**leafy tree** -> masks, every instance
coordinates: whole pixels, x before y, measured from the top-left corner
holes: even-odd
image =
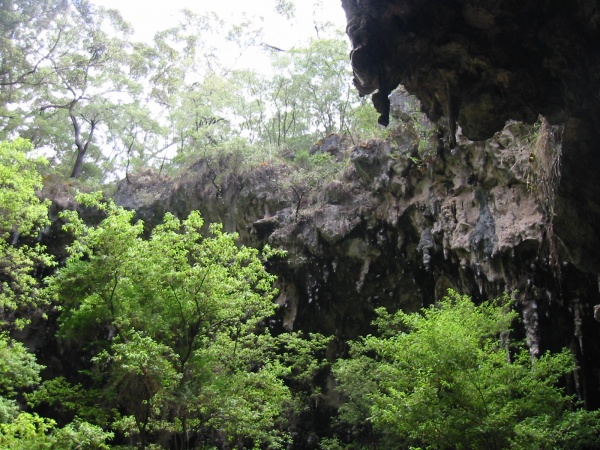
[[[171,118],[177,138],[179,157],[191,153],[196,153],[200,150],[216,146],[230,137],[229,130],[228,110],[233,101],[233,95],[231,87],[226,81],[214,74],[209,74],[200,82],[196,82],[189,86],[185,86],[182,95],[178,98],[175,106],[171,112]]]
[[[61,428],[56,428],[56,421],[34,414],[22,412],[12,421],[8,423],[0,423],[0,445],[4,448],[9,448],[17,450],[41,450],[50,449],[73,450],[83,449],[106,450],[110,448],[105,442],[112,438],[113,434],[102,430],[101,428],[86,422],[76,421]]]
[[[36,363],[34,355],[30,354],[22,344],[11,339],[4,331],[0,336],[0,423],[8,423],[18,415],[19,407],[15,399],[18,392],[34,386],[38,384],[40,380],[39,373],[43,367]]]
[[[49,63],[45,70],[46,80],[35,104],[39,113],[34,117],[39,121],[46,121],[50,127],[59,130],[58,137],[62,140],[53,142],[55,150],[67,155],[71,148],[75,147],[75,156],[70,176],[76,178],[81,175],[85,159],[94,145],[98,146],[96,138],[102,124],[110,126],[114,110],[121,107],[123,102],[128,103],[132,101],[131,97],[140,93],[141,89],[136,80],[136,73],[130,70],[128,51],[131,47],[127,39],[130,30],[127,25],[116,12],[108,10],[91,11],[80,6],[61,18],[56,25],[57,43],[55,52],[47,58]],[[110,37],[104,29],[111,27],[115,35]],[[64,135],[68,126],[69,135]]]
[[[77,178],[84,174],[101,179],[109,172],[114,172],[124,160],[130,161],[133,153],[148,145],[148,134],[156,135],[160,130],[150,111],[142,79],[149,76],[157,58],[148,45],[130,42],[131,29],[116,11],[94,8],[87,0],[74,2],[53,0],[49,2],[25,2],[17,6],[13,5],[0,15],[0,25],[6,28],[0,48],[7,51],[0,70],[0,99],[2,119],[0,133],[5,136],[17,134],[30,140],[36,148],[42,148],[47,154],[54,153],[56,165],[68,166],[70,175]]]
[[[114,109],[111,117],[110,126],[106,128],[104,138],[104,152],[97,152],[92,163],[100,169],[102,177],[107,178],[122,177],[123,170],[127,177],[131,171],[142,167],[155,166],[163,162],[165,152],[175,143],[169,139],[165,126],[161,122],[159,116],[152,114],[147,103],[135,99],[130,103],[122,105],[118,108]]]
[[[289,20],[295,16],[295,5],[292,1],[288,0],[277,0],[275,6],[275,11],[280,15],[285,18]]]
[[[57,428],[54,420],[30,413],[21,411],[20,405],[18,401],[18,394],[37,386],[40,381],[40,371],[44,368],[35,361],[35,356],[28,352],[24,345],[12,339],[5,333],[0,333],[0,447],[22,450],[40,449],[70,449],[74,450],[79,448],[98,449],[108,449],[105,441],[113,436],[94,425],[77,419],[63,428]]]
[[[38,291],[39,283],[35,276],[36,269],[42,266],[52,266],[54,263],[51,257],[45,253],[45,248],[38,243],[22,243],[22,239],[34,240],[40,230],[49,223],[48,216],[48,201],[40,201],[35,192],[42,187],[42,179],[37,169],[46,162],[40,159],[36,160],[27,157],[27,152],[31,149],[31,145],[23,139],[18,139],[12,142],[0,142],[0,294],[0,309],[2,313],[0,321],[3,326],[23,326],[29,309],[33,308],[42,301]],[[16,318],[14,314],[21,314],[21,319]]]
[[[341,36],[330,33],[327,25],[317,25],[323,38],[312,40],[306,47],[272,53],[272,62],[277,75],[265,76],[251,70],[234,70],[248,48],[263,46],[261,22],[246,19],[230,26],[213,13],[199,15],[185,9],[177,26],[157,33],[153,45],[131,42],[131,29],[115,11],[95,7],[88,1],[53,0],[49,2],[8,2],[0,17],[3,34],[0,71],[0,136],[19,135],[30,140],[35,148],[54,155],[51,159],[52,168],[72,177],[96,181],[112,179],[139,167],[162,164],[167,157],[177,166],[200,152],[215,152],[232,140],[247,139],[256,153],[284,148],[304,149],[326,132],[348,131],[353,108],[358,104],[352,93],[346,43]],[[277,10],[286,17],[294,14],[291,2],[278,2]]]
[[[468,297],[452,292],[437,305],[413,314],[400,313],[390,314],[382,309],[378,310],[379,317],[375,322],[381,333],[381,337],[369,336],[351,345],[351,358],[335,363],[334,373],[348,402],[341,408],[341,417],[359,429],[368,430],[372,426],[377,439],[377,448],[396,448],[400,445],[433,449],[574,448],[595,448],[600,441],[597,412],[573,410],[576,402],[559,387],[559,380],[575,368],[573,358],[566,350],[558,354],[546,354],[533,360],[524,345],[509,346],[505,337],[516,314],[508,310],[509,303],[500,304],[486,303],[476,307]]]
[[[266,124],[263,140],[278,147],[288,145],[293,141],[309,133],[307,117],[307,110],[304,106],[305,97],[302,91],[304,85],[307,81],[304,76],[293,72],[293,63],[289,55],[278,55],[275,64],[277,74],[271,79],[268,103],[272,110]]]
[[[37,309],[45,302],[34,271],[40,266],[51,266],[55,263],[40,244],[24,244],[21,240],[33,241],[42,226],[48,225],[48,202],[39,200],[35,193],[43,184],[37,168],[46,161],[27,158],[27,153],[31,148],[31,144],[21,138],[11,142],[0,142],[0,305],[2,325],[6,329],[19,328],[26,325],[29,311]],[[111,436],[97,427],[82,421],[74,422],[63,428],[56,428],[56,423],[51,419],[22,411],[22,394],[37,387],[41,379],[40,372],[43,368],[21,343],[10,337],[4,330],[0,334],[0,448],[32,449],[53,448],[70,449],[81,448],[81,444],[88,448],[106,448],[103,442]]]
[[[64,213],[77,240],[69,248],[70,256],[66,264],[50,282],[50,289],[64,308],[61,318],[61,335],[65,338],[89,342],[95,355],[92,359],[95,387],[102,394],[104,415],[116,409],[120,412],[112,417],[112,427],[136,438],[142,449],[151,441],[172,438],[180,448],[189,448],[191,436],[211,443],[216,432],[231,445],[267,445],[279,449],[288,438],[285,414],[293,414],[294,398],[284,381],[302,378],[320,368],[303,357],[296,361],[288,355],[307,353],[299,342],[304,342],[315,352],[327,342],[319,337],[305,341],[297,335],[271,336],[265,321],[275,312],[273,277],[265,271],[259,251],[235,245],[236,235],[223,232],[218,224],[209,226],[211,237],[202,236],[204,222],[196,211],[182,221],[169,214],[146,240],[142,222],[132,223],[133,213],[110,203],[99,203],[97,195],[80,196],[84,205],[98,207],[107,216],[97,227],[86,226],[75,212]],[[278,253],[265,248],[264,258]]]
[[[352,75],[348,62],[348,45],[339,35],[334,38],[326,38],[311,40],[307,47],[292,51],[297,70],[307,76],[307,83],[303,87],[309,108],[310,126],[321,134],[344,131],[348,130],[348,116],[351,109],[358,102],[353,90]]]

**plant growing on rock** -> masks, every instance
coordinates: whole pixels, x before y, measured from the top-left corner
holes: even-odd
[[[329,153],[316,153],[311,155],[307,150],[302,150],[296,153],[294,160],[294,166],[289,176],[285,181],[285,187],[289,188],[292,193],[295,206],[295,218],[298,219],[299,213],[302,207],[305,206],[312,192],[324,186],[327,182],[332,180],[341,169],[342,165],[336,162]]]

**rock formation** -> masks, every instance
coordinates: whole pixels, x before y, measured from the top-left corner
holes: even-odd
[[[581,114],[590,115],[598,112],[600,85],[600,55],[596,47],[600,39],[600,8],[596,0],[557,1],[469,0],[342,0],[348,19],[347,31],[353,46],[351,58],[355,74],[355,83],[362,96],[378,91],[373,100],[385,123],[389,111],[387,95],[400,84],[417,96],[432,119],[436,120],[443,115],[451,124],[457,121],[468,138],[475,140],[486,139],[502,127],[507,119],[534,122],[540,113],[553,122],[562,122],[568,117]]]
[[[452,288],[481,300],[501,295],[505,291],[515,292],[523,318],[519,336],[527,338],[532,354],[568,346],[576,353],[583,369],[569,383],[569,389],[593,406],[598,402],[598,383],[600,326],[594,319],[594,305],[600,303],[597,275],[589,271],[589,256],[583,249],[569,253],[559,232],[560,175],[564,128],[543,120],[533,125],[512,121],[487,141],[474,142],[459,134],[454,150],[419,153],[419,136],[401,131],[388,141],[373,139],[353,146],[338,137],[340,159],[346,153],[348,165],[339,176],[323,184],[298,210],[284,166],[262,164],[250,170],[232,171],[226,157],[211,163],[201,160],[177,180],[157,182],[157,176],[149,172],[121,183],[115,199],[124,206],[135,208],[147,222],[153,223],[167,210],[182,216],[198,208],[207,220],[223,222],[227,230],[239,232],[244,243],[259,246],[267,243],[288,250],[288,258],[272,262],[271,270],[279,275],[281,313],[271,325],[277,329],[316,331],[338,337],[332,354],[343,354],[346,341],[373,330],[369,327],[376,306],[413,311],[434,302]],[[336,397],[325,394],[323,405],[335,406]],[[212,176],[217,165],[222,175],[217,181]],[[320,151],[331,146],[327,142],[313,150]]]
[[[390,110],[388,95],[400,84],[420,99],[424,113],[445,127],[448,147],[465,152],[455,138],[461,134],[472,140],[482,140],[498,134],[461,166],[464,170],[471,165],[477,174],[466,182],[475,182],[472,201],[479,206],[469,239],[471,247],[457,253],[458,267],[451,264],[444,269],[458,275],[466,266],[485,281],[502,280],[507,288],[518,287],[521,291],[524,321],[533,351],[566,345],[572,347],[582,362],[577,391],[590,407],[600,407],[600,396],[597,363],[599,347],[598,326],[591,321],[598,298],[600,213],[598,172],[600,155],[596,148],[600,138],[600,52],[596,49],[600,38],[600,5],[594,0],[561,1],[461,0],[342,0],[348,21],[347,31],[353,46],[351,56],[356,86],[361,95],[373,94],[373,103],[381,114],[380,123],[387,124]],[[492,190],[484,188],[493,177],[480,171],[490,160],[500,170],[506,146],[501,137],[514,126],[510,124],[501,131],[508,121],[534,122],[541,114],[549,127],[558,126],[549,136],[560,148],[560,170],[548,185],[552,157],[530,154],[536,180],[532,184],[542,216],[538,238],[523,240],[507,253],[504,219],[518,227],[526,216],[537,222],[536,214],[520,195],[498,195],[502,181]],[[424,228],[419,246],[434,254],[439,241],[434,232],[442,228],[442,243],[457,232],[436,221],[429,234]],[[502,220],[498,215],[499,211],[518,211],[521,221],[505,214]],[[505,184],[505,194],[514,188],[514,184]],[[490,264],[503,270],[489,271]],[[545,268],[538,263],[543,260],[548,264]],[[441,271],[435,280],[443,279]],[[491,292],[483,285],[482,292]]]

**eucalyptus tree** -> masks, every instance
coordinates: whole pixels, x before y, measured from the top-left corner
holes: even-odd
[[[266,105],[263,111],[261,134],[263,140],[277,146],[295,144],[305,146],[310,145],[310,141],[327,133],[348,131],[351,111],[359,104],[358,98],[354,95],[351,86],[351,74],[347,58],[347,45],[342,38],[334,33],[332,37],[313,39],[305,46],[292,49],[288,51],[271,51],[271,57],[274,73],[267,84]]]
[[[178,156],[177,160],[216,146],[233,137],[232,131],[238,127],[238,113],[241,94],[234,69],[239,59],[249,47],[256,45],[262,32],[260,26],[247,19],[229,25],[214,13],[197,14],[185,9],[177,26],[157,33],[154,44],[157,56],[151,79],[152,87],[152,98],[165,112],[165,122],[170,131],[170,141],[176,143]]]
[[[6,28],[1,45],[4,49],[0,76],[4,114],[3,135],[16,134],[27,138],[38,148],[42,148],[49,154],[54,153],[53,164],[63,167],[69,166],[70,177],[80,177],[86,167],[101,178],[107,173],[93,166],[114,166],[115,157],[108,152],[117,149],[124,152],[131,148],[131,128],[137,128],[157,132],[158,128],[148,108],[143,80],[149,73],[153,55],[149,46],[131,41],[132,30],[116,11],[97,8],[87,1],[54,1],[44,2],[18,2],[1,12],[2,25]],[[137,122],[127,124],[123,122],[124,117]],[[122,141],[116,146],[115,137]],[[139,132],[135,136],[147,135]]]
[[[98,136],[102,126],[110,127],[113,122],[114,111],[125,103],[131,103],[133,98],[141,92],[141,86],[136,80],[136,73],[130,70],[130,56],[131,46],[127,37],[131,30],[116,12],[103,10],[91,11],[72,8],[71,14],[62,16],[57,23],[61,36],[57,44],[57,51],[48,58],[50,64],[45,68],[46,80],[39,93],[35,103],[37,113],[32,120],[46,122],[48,127],[61,130],[69,129],[69,135],[62,136],[63,142],[52,142],[54,150],[58,152],[60,159],[66,159],[75,149],[70,176],[76,178],[81,175],[85,159],[92,146],[99,146]]]
[[[161,111],[153,112],[150,103],[143,99],[135,99],[129,103],[121,105],[112,112],[111,123],[103,131],[103,152],[99,152],[91,163],[104,177],[119,178],[124,176],[128,177],[130,173],[143,167],[160,167],[164,162],[166,153],[175,144],[168,136],[168,130],[161,121]]]
[[[260,143],[266,134],[268,112],[268,96],[269,89],[272,85],[270,80],[267,76],[260,74],[252,70],[247,69],[243,70],[235,70],[230,73],[229,79],[231,83],[235,88],[236,95],[232,98],[233,102],[231,106],[235,114],[234,124],[242,135],[252,144]]]
[[[306,47],[294,50],[293,55],[297,69],[306,77],[303,93],[308,97],[306,102],[309,108],[310,118],[310,127],[323,134],[348,130],[348,117],[352,108],[356,106],[358,98],[354,92],[352,82],[352,74],[348,60],[348,44],[339,36],[331,38],[312,39]]]
[[[269,92],[269,107],[271,113],[265,129],[266,134],[263,138],[272,145],[283,146],[300,137],[305,136],[310,133],[307,100],[305,88],[307,80],[304,74],[295,71],[292,59],[287,55],[279,55],[275,65],[277,73],[271,80],[271,88]]]

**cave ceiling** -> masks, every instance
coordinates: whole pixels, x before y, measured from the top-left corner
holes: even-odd
[[[501,128],[508,119],[534,122],[541,113],[553,123],[564,122],[568,117],[585,115],[598,117],[600,112],[600,1],[591,0],[341,0],[348,19],[347,31],[352,43],[351,61],[355,75],[355,85],[361,95],[373,94],[373,102],[380,114],[380,123],[387,124],[389,115],[388,94],[400,84],[420,99],[424,110],[434,120],[445,118],[451,129],[458,123],[464,135],[473,140],[486,139]]]

